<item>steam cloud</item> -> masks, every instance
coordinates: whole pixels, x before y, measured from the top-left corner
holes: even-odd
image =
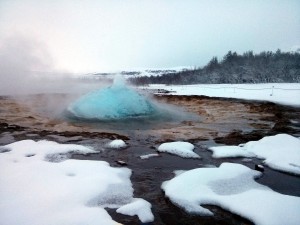
[[[45,44],[43,43],[27,37],[15,35],[0,41],[0,95],[23,95],[41,93],[58,93],[73,92],[81,94],[100,87],[107,84],[102,82],[96,83],[95,82],[85,85],[85,83],[79,80],[72,74],[62,71],[55,70],[54,60],[49,53]]]
[[[94,89],[96,89],[106,84],[100,81],[99,83],[93,82],[85,82],[73,76],[72,74],[55,70],[54,60],[49,53],[45,44],[42,43],[24,36],[15,36],[0,40],[0,96],[10,96],[21,103],[26,104],[33,110],[46,112],[50,115],[55,115],[59,114],[75,99],[79,96]],[[43,104],[37,108],[36,98],[31,94],[48,94],[43,96]],[[63,94],[61,95],[54,95],[56,94]]]
[[[19,36],[12,36],[14,37],[7,38],[0,43],[0,84],[1,94],[15,94],[24,92],[30,90],[32,86],[36,86],[36,83],[32,81],[38,77],[38,71],[50,71],[53,65],[53,61],[47,51],[45,47],[41,43],[35,42],[31,39]]]

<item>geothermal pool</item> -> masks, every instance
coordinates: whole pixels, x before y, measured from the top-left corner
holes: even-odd
[[[156,114],[160,114],[160,109],[156,106],[148,99],[133,89],[126,86],[124,79],[120,76],[117,76],[111,86],[87,93],[87,94],[81,97],[69,106],[67,110],[70,114],[72,116],[78,119],[85,120],[98,120],[102,121],[109,120],[121,120],[134,118],[147,117],[155,116]]]
[[[103,128],[113,130],[128,130],[162,128],[162,126],[171,126],[175,123],[179,123],[183,121],[200,121],[201,117],[199,115],[186,111],[181,107],[159,102],[148,96],[144,93],[143,95],[133,88],[126,85],[124,80],[121,76],[117,76],[112,85],[107,87],[92,91],[82,96],[69,105],[63,114],[64,119],[73,123],[98,128]]]

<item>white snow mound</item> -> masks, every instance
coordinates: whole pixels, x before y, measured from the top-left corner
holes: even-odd
[[[126,143],[122,140],[121,139],[118,139],[111,141],[108,145],[109,148],[114,148],[119,149],[117,148],[122,148],[126,147]]]
[[[90,148],[78,145],[64,144],[55,143],[57,142],[24,140],[0,147],[0,211],[1,225],[51,225],[55,224],[66,225],[78,225],[82,224],[97,225],[103,224],[108,225],[118,224],[110,216],[103,207],[112,207],[117,208],[135,202],[132,185],[130,181],[131,170],[124,168],[116,168],[110,167],[108,163],[103,161],[76,160],[64,158],[63,162],[58,155],[70,152],[74,152],[82,154],[98,152]]]
[[[213,157],[217,158],[228,157],[256,157],[264,159],[264,163],[273,169],[298,175],[300,175],[300,139],[287,134],[280,134],[273,136],[265,137],[258,141],[251,141],[245,144],[237,146],[226,146],[212,147],[208,149],[213,151]]]
[[[300,224],[299,207],[300,209],[300,198],[281,194],[274,191],[265,186],[255,182],[254,178],[260,176],[260,172],[252,170],[245,166],[239,164],[227,163],[222,163],[219,168],[201,168],[190,170],[179,175],[169,181],[163,182],[162,187],[166,196],[175,204],[183,208],[186,212],[196,214],[207,216],[211,216],[214,214],[211,211],[201,206],[206,204],[219,206],[224,209],[248,219],[256,224],[265,225],[279,225],[284,224],[295,225]]]
[[[146,223],[154,221],[154,217],[151,211],[151,204],[143,199],[137,198],[135,198],[133,202],[121,207],[117,209],[117,212],[122,214],[132,216],[137,215],[142,223]]]
[[[164,152],[172,154],[177,155],[184,158],[200,158],[200,156],[194,152],[193,153],[194,145],[188,142],[176,141],[178,142],[169,142],[161,144],[158,148],[159,153],[160,152]]]

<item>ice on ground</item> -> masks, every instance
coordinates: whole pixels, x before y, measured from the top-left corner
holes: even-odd
[[[251,141],[245,144],[242,144],[238,146],[224,146],[212,147],[208,149],[213,151],[213,157],[219,158],[226,157],[256,157],[264,159],[264,163],[273,169],[298,175],[300,175],[300,139],[287,134],[277,134],[279,135],[265,137],[258,141]]]
[[[118,148],[116,149],[120,148],[123,148],[127,146],[125,142],[124,141],[120,139],[115,139],[117,140],[114,140],[107,144],[109,145],[106,145],[110,148]]]
[[[96,119],[101,120],[122,119],[131,118],[129,117],[147,116],[152,115],[156,110],[154,106],[144,97],[138,93],[134,90],[127,87],[125,85],[120,78],[114,80],[114,84],[110,87],[91,92],[83,96],[68,107],[68,111],[76,117],[84,119]]]
[[[240,164],[228,163],[222,163],[219,168],[201,168],[190,170],[181,174],[170,180],[163,183],[161,188],[165,191],[165,195],[176,205],[183,208],[186,212],[206,216],[211,216],[214,214],[209,210],[200,205],[215,205],[248,219],[256,224],[265,225],[279,225],[284,224],[295,225],[300,224],[299,207],[300,209],[300,198],[281,194],[274,191],[269,188],[254,181],[255,178],[259,177],[261,173]]]
[[[117,209],[117,212],[122,214],[132,216],[137,215],[142,223],[152,222],[154,219],[154,217],[151,211],[151,204],[143,199],[137,198],[135,199],[134,199],[132,203],[125,205]]]
[[[84,154],[98,152],[90,148],[78,145],[68,144],[58,144],[57,142],[24,140],[1,147],[0,160],[0,216],[2,225],[51,225],[55,224],[66,225],[77,225],[81,224],[98,225],[104,224],[109,225],[117,224],[106,211],[104,207],[118,208],[135,202],[132,185],[130,181],[131,170],[124,168],[112,168],[107,162],[101,161],[79,160],[69,159],[57,162],[48,161],[53,159],[55,160],[57,155],[66,154],[73,152]],[[144,207],[138,210],[143,211]]]
[[[176,141],[178,142],[169,142],[161,144],[158,148],[159,153],[160,152],[164,152],[172,154],[177,155],[184,158],[200,158],[200,156],[193,151],[194,147],[194,145],[188,142]]]
[[[143,159],[148,159],[152,157],[156,157],[161,156],[159,154],[155,153],[151,154],[141,155],[140,158]]]

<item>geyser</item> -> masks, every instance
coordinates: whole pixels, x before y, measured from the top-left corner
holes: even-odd
[[[113,85],[109,87],[91,92],[83,96],[76,101],[68,107],[68,111],[74,116],[79,119],[92,120],[116,120],[132,118],[136,118],[148,116],[155,114],[157,110],[155,106],[147,99],[143,96],[138,93],[134,90],[127,87],[122,77],[118,75],[114,80]]]

